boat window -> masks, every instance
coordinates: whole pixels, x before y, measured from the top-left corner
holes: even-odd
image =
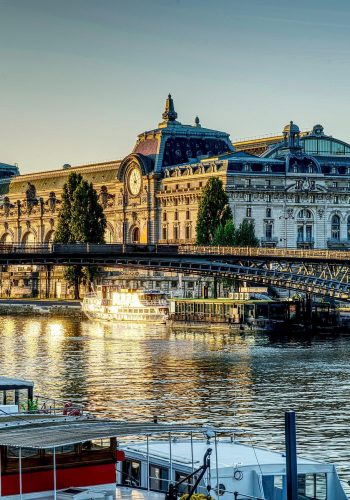
[[[326,474],[298,474],[298,500],[327,500],[327,485]],[[277,476],[263,476],[263,487],[266,500],[275,500],[285,498],[286,492],[286,477],[279,475]]]
[[[326,500],[327,494],[326,474],[298,474],[298,500]]]
[[[38,455],[38,450],[30,448],[22,448],[21,450],[21,454],[22,458],[25,458],[34,456]],[[7,457],[10,458],[19,458],[19,448],[11,446],[7,446]]]
[[[126,460],[122,462],[121,480],[121,484],[136,487],[141,487],[141,462],[134,460]]]
[[[192,479],[190,478],[189,480],[183,483],[179,486],[178,490],[180,494],[189,493],[190,489],[192,485]],[[178,471],[175,471],[175,481],[177,484],[180,480],[181,481],[186,478],[188,474],[183,473]]]
[[[56,455],[59,454],[74,453],[75,451],[75,445],[73,444],[71,445],[69,445],[57,447],[55,449],[55,453]],[[52,455],[53,453],[53,448],[51,449],[46,449],[45,452],[46,455]]]
[[[168,470],[169,469],[158,466],[151,464],[150,465],[149,469],[150,483],[150,488],[151,490],[162,491],[167,491],[168,489]]]
[[[110,439],[97,439],[95,440],[88,441],[84,443],[83,444],[83,450],[98,450],[103,449],[110,448]]]

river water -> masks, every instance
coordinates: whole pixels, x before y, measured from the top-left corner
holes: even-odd
[[[161,422],[188,421],[201,424],[209,422],[221,426],[238,426],[250,430],[254,443],[281,450],[284,445],[283,427],[285,410],[292,409],[297,412],[298,454],[336,462],[343,479],[350,479],[350,404],[350,334],[337,336],[330,333],[316,336],[290,337],[208,330],[173,330],[163,326],[125,325],[110,325],[65,318],[2,316],[0,320],[0,374],[33,380],[37,393],[64,400],[73,399],[86,402],[93,412],[125,419],[150,420],[156,414]]]

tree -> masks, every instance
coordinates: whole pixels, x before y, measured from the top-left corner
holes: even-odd
[[[244,219],[236,231],[236,246],[250,246],[255,247],[259,246],[259,241],[255,234],[255,230],[254,223],[245,219]]]
[[[71,243],[75,242],[75,238],[72,232],[70,221],[71,221],[71,216],[72,204],[74,193],[82,180],[82,176],[74,172],[71,172],[66,182],[63,187],[62,202],[59,214],[58,215],[58,222],[54,237],[54,242],[59,243]]]
[[[213,245],[222,246],[236,246],[236,232],[234,224],[232,219],[226,220],[225,227],[221,223],[217,228],[215,232],[212,243]]]
[[[72,243],[76,242],[91,243],[103,243],[106,225],[106,221],[102,207],[99,203],[97,194],[92,184],[84,180],[80,174],[72,172],[69,176],[63,188],[62,203],[61,209],[58,218],[58,224],[55,235],[54,241],[58,243]],[[95,270],[90,266],[84,270],[81,266],[69,266],[65,272],[65,280],[74,287],[74,297],[79,300],[79,289],[81,281],[85,278],[88,282],[91,280]]]
[[[98,197],[96,191],[93,187],[92,183],[88,183],[87,181],[81,180],[73,194],[73,200],[71,208],[71,231],[75,238],[75,240],[85,243],[105,243],[104,236],[106,226],[106,221],[102,207],[98,201]]]
[[[211,177],[208,181],[202,192],[201,198],[199,204],[196,228],[196,240],[198,245],[207,245],[213,243],[215,232],[219,227],[220,225],[224,227],[228,220],[232,219],[232,213],[228,203],[228,196],[224,190],[222,180],[216,177]]]

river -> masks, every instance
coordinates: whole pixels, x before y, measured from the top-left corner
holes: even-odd
[[[350,390],[350,335],[335,336],[331,333],[310,337],[290,337],[208,330],[172,330],[164,326],[124,325],[108,325],[66,318],[2,316],[0,320],[0,374],[34,380],[36,393],[65,400],[72,399],[87,402],[88,408],[97,413],[127,419],[152,419],[156,414],[161,422],[188,421],[201,424],[207,422],[221,426],[238,426],[250,430],[255,443],[282,450],[284,444],[283,427],[285,410],[292,409],[297,412],[298,452],[304,455],[337,463],[343,479],[350,479],[350,442],[349,438],[350,416],[349,394]]]

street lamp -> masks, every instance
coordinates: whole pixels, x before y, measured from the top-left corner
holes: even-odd
[[[284,214],[279,217],[280,221],[282,219],[284,219],[284,230],[285,236],[284,238],[285,248],[287,248],[287,220],[294,220],[295,218],[293,214],[293,210],[292,208],[288,208],[287,210],[286,208]]]

